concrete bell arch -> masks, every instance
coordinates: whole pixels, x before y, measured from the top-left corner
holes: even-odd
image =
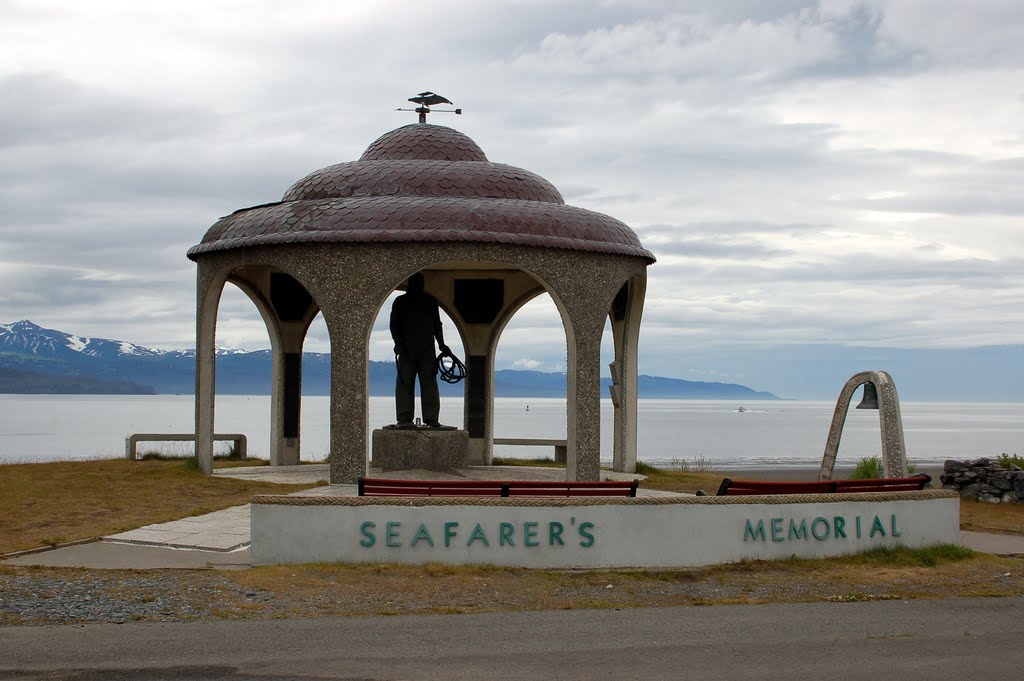
[[[883,477],[892,478],[905,477],[907,473],[906,450],[899,401],[895,385],[890,375],[883,371],[864,371],[856,374],[847,381],[839,395],[828,435],[818,479],[831,481],[834,469],[846,416],[854,394],[858,387],[865,384],[873,385],[877,394],[881,436],[881,458],[883,469]]]

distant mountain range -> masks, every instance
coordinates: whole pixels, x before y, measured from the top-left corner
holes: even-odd
[[[194,388],[195,350],[169,351],[146,348],[125,341],[83,337],[41,327],[27,320],[0,325],[0,393],[103,394],[193,394]],[[270,394],[271,354],[268,349],[250,352],[218,349],[216,370],[217,390],[220,394]],[[638,380],[639,398],[769,400],[778,398],[771,393],[759,392],[738,384],[695,382],[669,378],[641,375]],[[565,397],[566,374],[513,370],[498,370],[495,376],[495,395],[499,397]],[[303,393],[307,395],[328,395],[330,388],[330,355],[325,353],[303,353]],[[371,395],[394,395],[395,363],[370,361],[369,388]],[[452,386],[441,382],[442,395],[462,395],[462,383]],[[606,387],[611,381],[606,378],[601,381]]]

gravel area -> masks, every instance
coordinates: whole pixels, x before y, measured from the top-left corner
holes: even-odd
[[[12,574],[0,574],[0,624],[61,624],[83,622],[119,623],[134,620],[177,621],[209,618],[222,609],[247,598],[247,590],[215,573],[200,571],[115,572],[111,571],[18,569]]]
[[[1024,559],[987,556],[933,567],[859,566],[823,569],[768,563],[746,563],[717,568],[668,571],[538,571],[521,569],[376,566],[290,566],[233,571],[211,570],[100,570],[30,567],[0,567],[0,625],[39,625],[93,622],[116,623],[134,620],[175,621],[351,615],[466,612],[812,601],[853,601],[929,597],[1024,595]]]

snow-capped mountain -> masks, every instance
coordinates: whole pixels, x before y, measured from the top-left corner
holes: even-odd
[[[27,320],[0,325],[0,392],[58,392],[191,394],[194,390],[195,372],[195,350],[168,351],[146,348],[126,341],[83,337],[39,326]],[[272,357],[269,350],[248,351],[218,348],[216,369],[217,391],[221,394],[263,395],[269,393]],[[777,399],[774,395],[734,384],[696,382],[641,375],[638,380],[639,397],[689,399]],[[521,370],[501,370],[495,374],[495,395],[503,397],[565,397],[565,375]],[[302,390],[305,395],[330,395],[330,354],[304,352],[302,366]],[[393,363],[371,361],[369,368],[369,391],[371,395],[394,395],[395,368]],[[461,395],[463,386],[440,383],[441,393],[447,396]],[[61,390],[60,378],[66,379]]]
[[[99,338],[86,338],[39,326],[28,320],[24,320],[8,324],[0,324],[0,351],[51,357],[72,356],[69,352],[92,357],[109,357],[130,355],[143,356],[158,356],[166,353],[165,351],[146,348],[124,341]]]
[[[195,350],[163,350],[144,347],[122,340],[85,337],[42,327],[28,320],[0,325],[0,368],[9,370],[0,379],[0,390],[23,392],[18,386],[26,381],[46,389],[34,389],[30,392],[56,392],[54,377],[65,377],[73,390],[81,392],[84,378],[105,383],[91,392],[102,392],[108,383],[131,384],[135,390],[129,390],[120,385],[111,392],[147,392],[186,394],[194,391]],[[216,372],[219,394],[267,394],[270,389],[271,354],[269,350],[248,351],[218,347]],[[329,394],[329,354],[305,353],[303,387],[306,394]],[[371,382],[380,381],[382,390],[393,391],[394,369],[387,364],[371,362]]]

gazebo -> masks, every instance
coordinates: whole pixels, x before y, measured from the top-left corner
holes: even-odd
[[[204,471],[212,471],[217,310],[225,283],[232,282],[250,297],[266,323],[272,348],[271,464],[297,464],[300,457],[301,356],[306,332],[318,312],[323,314],[330,337],[331,361],[329,482],[350,483],[366,473],[368,460],[368,344],[373,323],[388,296],[417,271],[425,275],[426,287],[453,321],[465,347],[467,372],[462,427],[467,431],[471,464],[490,464],[494,434],[494,355],[504,327],[523,305],[545,292],[555,301],[567,340],[567,480],[597,480],[600,460],[601,338],[609,318],[614,341],[611,396],[614,406],[613,469],[632,473],[636,462],[637,345],[646,285],[646,268],[655,260],[628,226],[612,217],[567,205],[555,186],[527,170],[490,162],[474,140],[454,129],[422,122],[394,129],[373,142],[358,160],[325,167],[296,182],[279,201],[242,209],[217,221],[187,254],[197,265],[196,412],[197,457]]]

